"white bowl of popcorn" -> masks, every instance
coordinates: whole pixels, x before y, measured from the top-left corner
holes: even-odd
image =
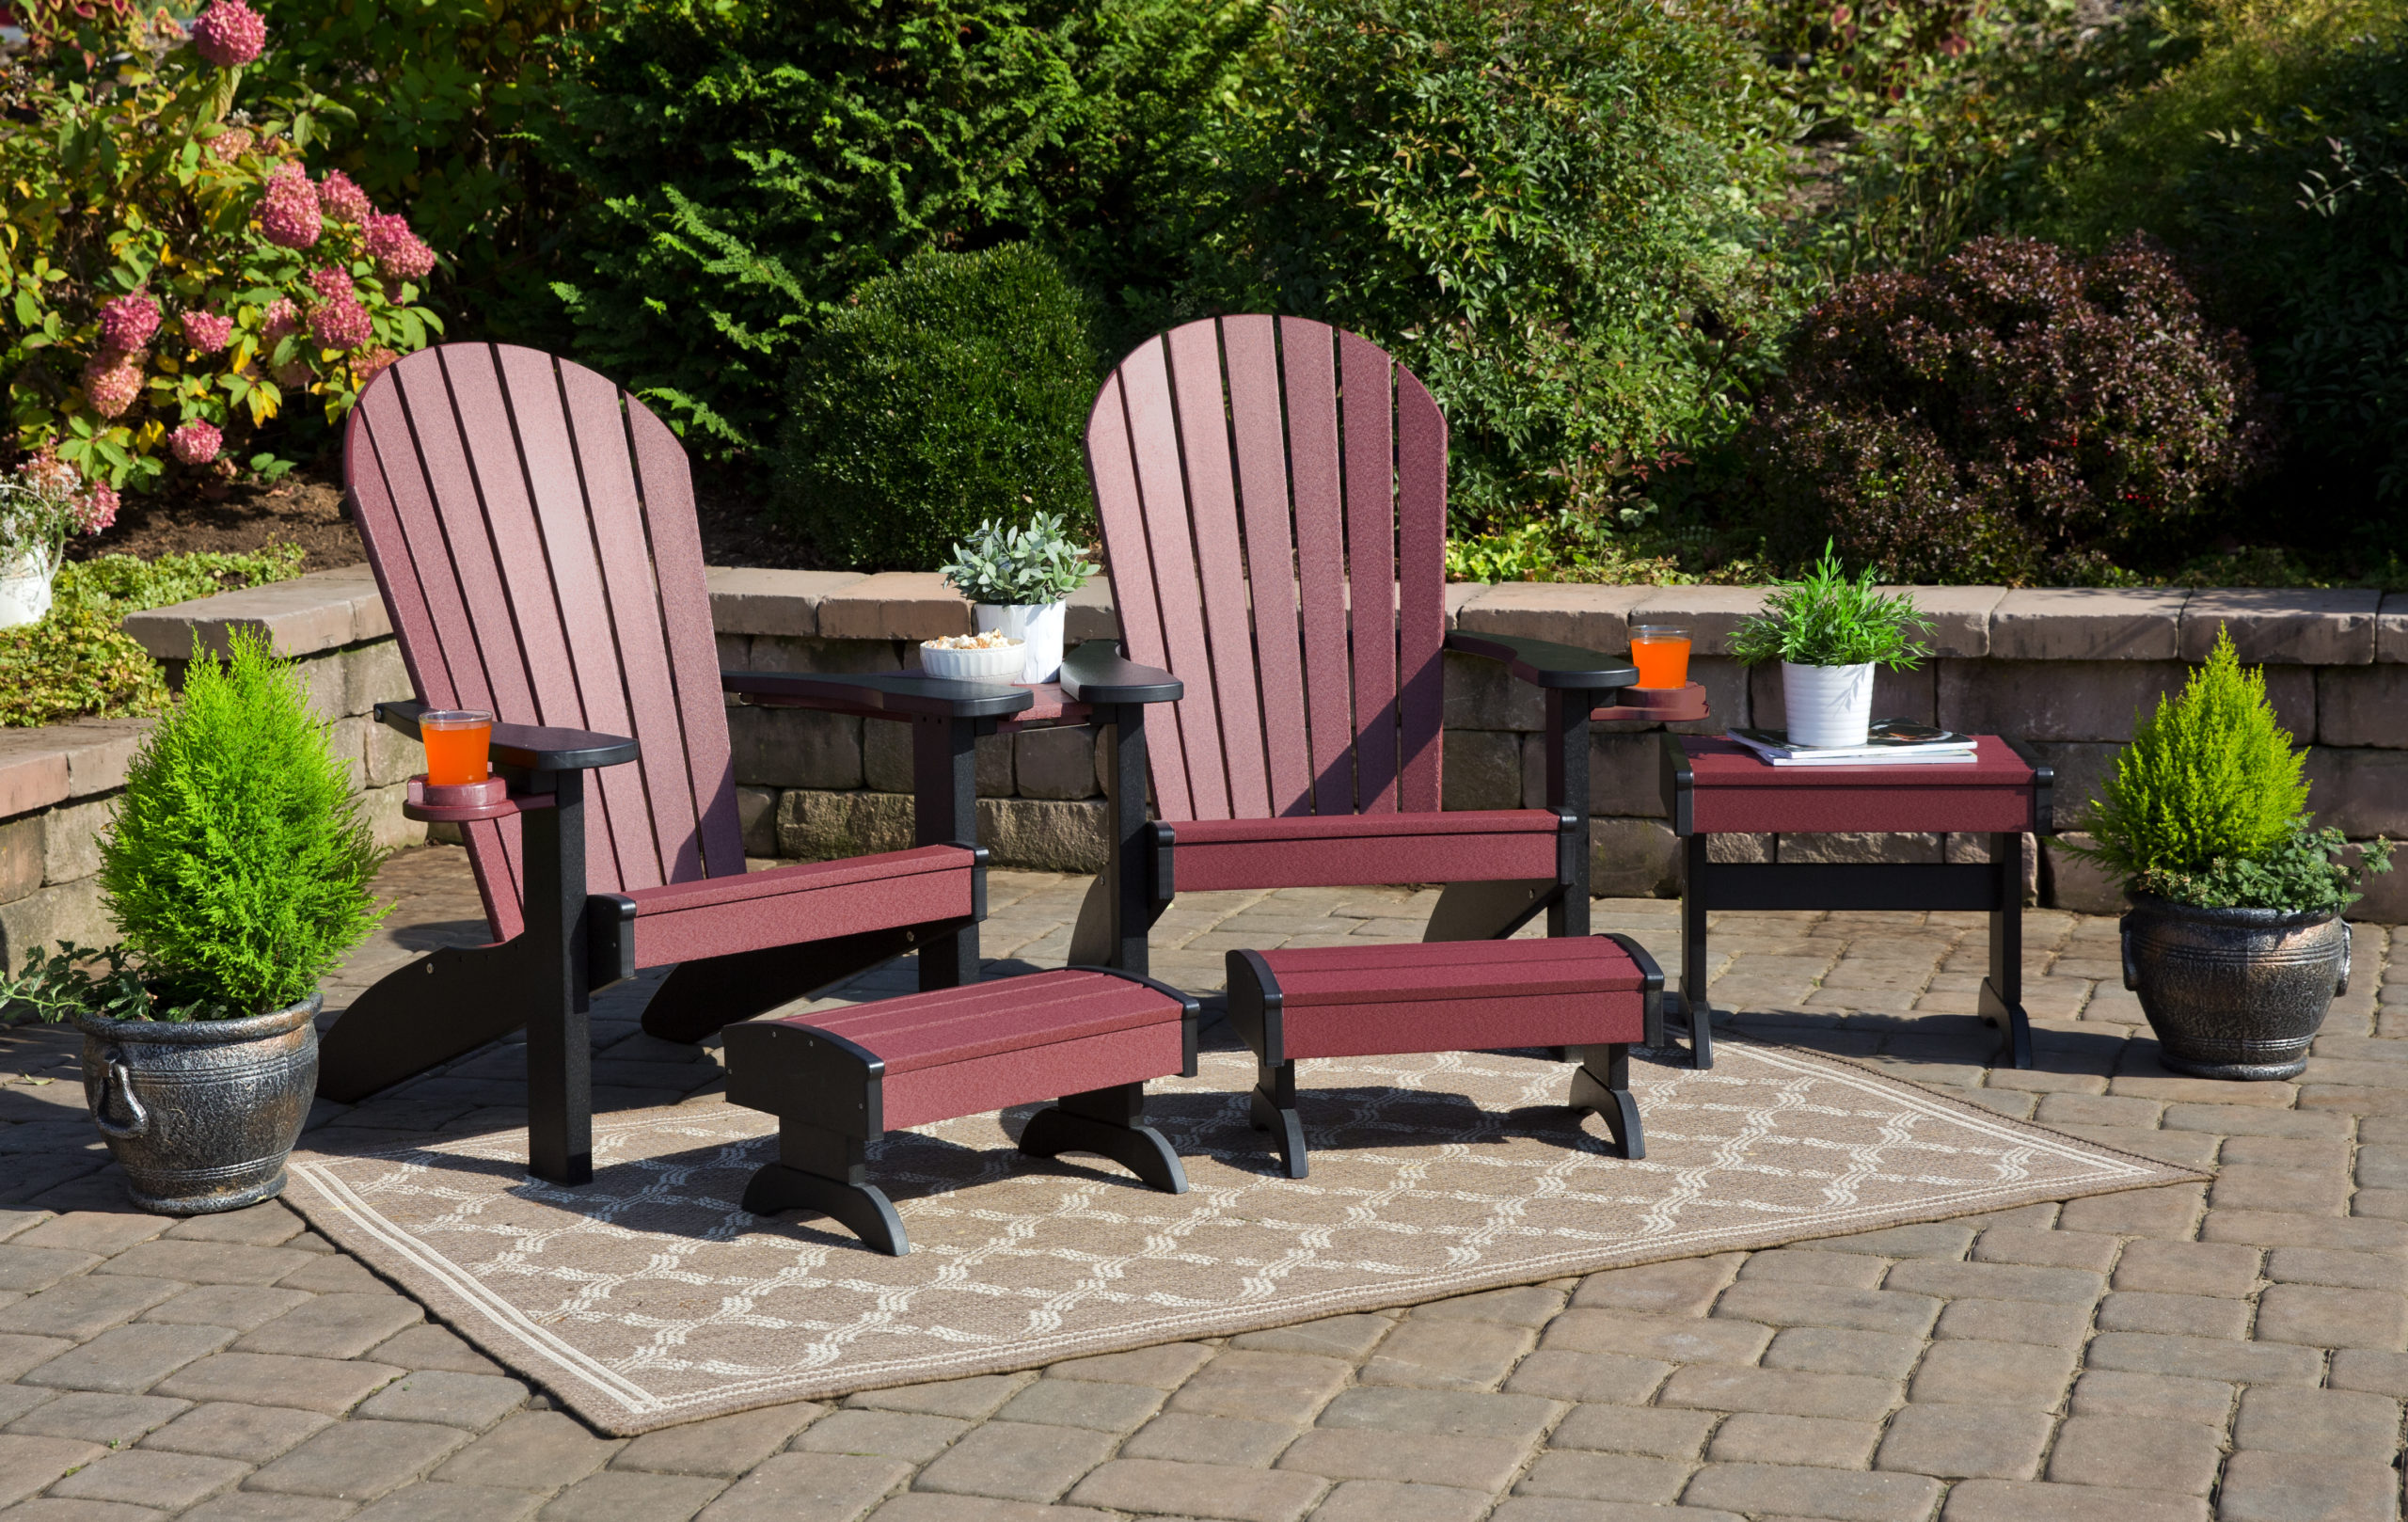
[[[972,680],[1016,681],[1022,674],[1025,658],[1024,641],[991,632],[973,635],[958,635],[925,641],[920,645],[922,667],[930,676]]]

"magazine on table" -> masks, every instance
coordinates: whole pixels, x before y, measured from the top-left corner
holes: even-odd
[[[1900,719],[1886,719],[1871,724],[1865,745],[1846,747],[1806,747],[1792,745],[1783,730],[1760,728],[1734,728],[1726,736],[1773,766],[1840,766],[1972,764],[1976,759],[1976,743],[1972,737]]]

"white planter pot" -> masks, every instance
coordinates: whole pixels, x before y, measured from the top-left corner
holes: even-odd
[[[1842,666],[1817,666],[1782,662],[1782,676],[1787,735],[1793,745],[1811,747],[1860,746],[1867,742],[1871,716],[1875,666],[1870,663]]]
[[[40,621],[52,608],[55,568],[40,551],[31,551],[0,568],[0,628],[19,626]]]
[[[997,632],[1023,641],[1024,665],[1016,680],[1025,683],[1049,683],[1058,679],[1063,657],[1066,603],[1058,601],[1047,604],[1009,606],[973,604],[977,633]]]

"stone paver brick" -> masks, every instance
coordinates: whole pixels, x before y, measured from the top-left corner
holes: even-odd
[[[1259,1470],[1145,1459],[1118,1459],[1106,1464],[1082,1481],[1069,1498],[1073,1504],[1152,1513],[1161,1511],[1166,1502],[1194,1516],[1242,1522],[1297,1522],[1326,1491],[1326,1482],[1315,1475],[1275,1470]]]
[[[191,1217],[175,1223],[163,1235],[175,1240],[238,1242],[255,1245],[279,1245],[303,1233],[307,1225],[297,1213],[280,1199],[267,1201],[242,1210]]]
[[[405,1371],[363,1360],[337,1360],[287,1356],[221,1353],[187,1366],[154,1388],[151,1393],[202,1402],[226,1401],[253,1404],[282,1405],[336,1414],[344,1412]]]
[[[1721,1317],[1694,1318],[1575,1308],[1567,1311],[1551,1323],[1541,1339],[1541,1349],[1605,1353],[1679,1363],[1744,1365],[1754,1362],[1773,1335],[1772,1327]]]
[[[1831,1419],[1741,1413],[1726,1419],[1716,1432],[1704,1457],[1715,1462],[1819,1466],[1865,1468],[1877,1444],[1882,1440],[1882,1430],[1877,1423],[1843,1421]]]
[[[1320,1415],[1320,1426],[1502,1438],[1527,1445],[1537,1441],[1562,1410],[1552,1401],[1526,1395],[1456,1392],[1392,1387],[1358,1387],[1341,1392]]]
[[[470,1435],[456,1429],[426,1423],[356,1419],[334,1423],[280,1458],[261,1468],[246,1482],[246,1488],[327,1497],[356,1501],[371,1500],[417,1477],[470,1439]]]
[[[1117,1515],[1089,1508],[1032,1504],[990,1498],[976,1498],[911,1491],[889,1498],[872,1514],[871,1522],[1117,1522]]]
[[[1766,1281],[1817,1284],[1869,1291],[1877,1288],[1890,1265],[1884,1259],[1857,1254],[1816,1252],[1809,1248],[1775,1248],[1748,1256],[1739,1272],[1740,1283]]]
[[[1573,1295],[1572,1304],[1577,1308],[1637,1311],[1692,1316],[1703,1315],[1738,1270],[1743,1254],[1725,1254],[1708,1258],[1683,1260],[1593,1274],[1584,1278]]]
[[[2165,1129],[2226,1136],[2245,1135],[2311,1139],[2347,1139],[2353,1125],[2349,1117],[2331,1113],[2243,1107],[2234,1105],[2180,1103],[2169,1106],[2162,1123]]]
[[[2329,1348],[2353,1347],[2397,1351],[2408,1343],[2408,1299],[2394,1292],[2353,1290],[2279,1283],[2267,1290],[2260,1298],[2255,1335],[2261,1341],[2305,1344]]]
[[[87,1276],[75,1276],[0,1309],[0,1331],[83,1340],[91,1338],[176,1296],[187,1287],[171,1280]]]
[[[1914,1260],[1897,1263],[1884,1280],[1887,1289],[1932,1295],[2079,1305],[2096,1302],[2106,1290],[2104,1275],[2091,1271],[1996,1262]]]
[[[435,1422],[481,1431],[525,1404],[529,1390],[519,1380],[497,1376],[431,1371],[412,1372],[386,1387],[360,1406],[358,1414],[365,1418]]]
[[[331,1417],[300,1409],[231,1403],[200,1404],[142,1440],[144,1448],[237,1459],[258,1465],[281,1455],[327,1425]]]
[[[1072,1380],[1139,1385],[1168,1390],[1184,1381],[1210,1360],[1215,1350],[1201,1343],[1180,1342],[1065,1361],[1048,1367],[1048,1376]]]
[[[262,1247],[240,1244],[149,1241],[117,1254],[93,1272],[182,1281],[188,1283],[269,1285],[318,1260],[318,1256],[287,1247]]]
[[[2218,1428],[2186,1422],[2126,1417],[2074,1416],[2062,1424],[2050,1458],[2048,1478],[2075,1484],[2114,1485],[2205,1496],[2212,1485],[2220,1459]]]
[[[1956,1480],[1973,1478],[2026,1480],[2035,1477],[2053,1422],[2046,1413],[1970,1405],[1909,1404],[1893,1417],[1874,1461],[1877,1467]]]
[[[911,1476],[911,1465],[893,1459],[863,1455],[789,1451],[769,1457],[719,1495],[701,1514],[708,1522],[788,1522],[805,1516],[816,1522],[854,1522]]]
[[[2340,1215],[2347,1213],[2352,1181],[2340,1171],[2328,1176],[2272,1168],[2226,1165],[2220,1170],[2208,1198],[2211,1209],[2270,1210]]]
[[[2408,1260],[2397,1255],[2303,1247],[2277,1247],[2268,1254],[2264,1273],[2270,1281],[2397,1292],[2408,1291]]]
[[[217,1325],[246,1332],[281,1316],[311,1298],[306,1292],[255,1286],[215,1285],[188,1289],[143,1313],[140,1320],[166,1324]],[[90,1282],[151,1282],[96,1278]]]
[[[21,1502],[5,1514],[10,1522],[159,1522],[166,1514],[152,1509],[108,1501],[44,1497]]]
[[[2144,1239],[2130,1242],[2116,1264],[2113,1279],[2114,1290],[2124,1291],[2243,1298],[2256,1291],[2260,1254],[2255,1247],[2237,1244],[2171,1242]]]
[[[1559,1400],[1634,1405],[1646,1402],[1670,1374],[1673,1365],[1660,1361],[1543,1348],[1525,1358],[1503,1387],[1508,1392],[1534,1394]]]
[[[542,1522],[686,1522],[699,1513],[726,1484],[716,1478],[628,1471],[606,1470],[591,1475],[562,1493],[537,1514]]]
[[[1887,1379],[1903,1379],[1922,1355],[1925,1347],[1918,1338],[1830,1328],[1791,1326],[1779,1331],[1761,1358],[1765,1367],[1820,1372],[1862,1374]]]
[[[1966,1340],[1935,1342],[1909,1387],[1909,1398],[1914,1402],[2047,1410],[2054,1407],[2071,1377],[2077,1356],[2071,1349],[2045,1345]]]
[[[1294,1325],[1245,1333],[1230,1340],[1229,1348],[1244,1351],[1299,1354],[1354,1361],[1363,1357],[1399,1324],[1394,1317],[1365,1313],[1325,1318]]]
[[[2260,1387],[2244,1391],[2232,1438],[2235,1449],[2352,1457],[2400,1450],[2401,1409],[2400,1401],[2374,1394],[2330,1389],[2283,1389]]]
[[[513,1416],[436,1469],[432,1478],[444,1482],[547,1492],[577,1482],[598,1468],[624,1445],[624,1440],[597,1437],[578,1421],[562,1413],[528,1411]]]
[[[1695,1459],[1717,1419],[1713,1413],[1653,1408],[1585,1404],[1575,1407],[1548,1437],[1551,1447],[1623,1452],[1667,1458]]]
[[[463,1373],[499,1374],[505,1372],[501,1366],[482,1354],[447,1328],[424,1323],[407,1327],[369,1351],[368,1357],[410,1371],[438,1371]]]
[[[417,1304],[400,1295],[331,1293],[312,1296],[286,1314],[256,1328],[234,1344],[235,1351],[347,1358],[364,1355],[404,1327],[424,1319]]]
[[[901,1459],[913,1464],[925,1463],[940,1452],[972,1425],[956,1419],[917,1414],[854,1409],[838,1411],[809,1427],[790,1440],[789,1449],[796,1451],[867,1454]]]
[[[132,1393],[144,1391],[175,1371],[211,1355],[233,1339],[230,1328],[137,1324],[112,1328],[18,1377],[24,1383],[65,1388]]]
[[[55,1483],[49,1493],[56,1497],[118,1502],[172,1512],[184,1510],[237,1484],[249,1471],[249,1466],[230,1459],[135,1449],[113,1452]]]
[[[1312,1415],[1347,1383],[1353,1370],[1336,1359],[1304,1355],[1233,1349],[1222,1354],[1174,1392],[1168,1408],[1192,1413],[1288,1422],[1299,1425],[1311,1419]]]
[[[1896,1383],[1860,1375],[1824,1374],[1756,1368],[1729,1368],[1701,1365],[1677,1369],[1660,1394],[1659,1404],[1672,1406],[1867,1420],[1878,1419],[1898,1399]]]
[[[1486,1493],[1446,1486],[1409,1484],[1380,1481],[1348,1481],[1336,1487],[1311,1514],[1311,1522],[1475,1522],[1488,1512],[1493,1498]]]
[[[2069,1410],[2076,1416],[2130,1417],[2179,1421],[2222,1428],[2230,1417],[2236,1387],[2220,1381],[2159,1374],[2127,1372],[2096,1369],[2085,1371],[2074,1386]]]
[[[1976,1233],[1974,1229],[1958,1222],[1934,1222],[1815,1240],[1814,1251],[1858,1253],[1897,1259],[1959,1260],[1968,1251]]]
[[[1728,1289],[1717,1305],[1713,1315],[1784,1326],[1817,1326],[1919,1337],[1926,1333],[1940,1311],[1941,1302],[1929,1296],[1808,1283],[1744,1281]]]
[[[1735,1514],[1685,1504],[1675,1509],[1657,1506],[1597,1502],[1560,1498],[1514,1497],[1507,1498],[1490,1515],[1489,1522],[1742,1522]]]
[[[1973,1246],[1972,1256],[1977,1261],[2012,1263],[2031,1266],[2073,1268],[2104,1275],[2115,1263],[2124,1244],[2117,1238],[2093,1233],[2046,1229],[2020,1229],[1994,1227],[1985,1230]]]
[[[1157,1417],[1122,1444],[1121,1456],[1226,1466],[1267,1467],[1301,1433],[1289,1424],[1174,1413]]]
[[[188,1403],[152,1397],[97,1392],[71,1392],[55,1397],[9,1423],[8,1431],[37,1435],[66,1437],[115,1446],[129,1444],[171,1420],[188,1408]]]
[[[1086,1428],[1104,1432],[1130,1433],[1151,1417],[1166,1399],[1163,1390],[1148,1386],[1106,1383],[1047,1377],[1027,1386],[997,1413],[997,1419]]]
[[[1081,1429],[1012,1422],[994,1422],[974,1429],[921,1471],[913,1484],[919,1488],[1041,1502],[1057,1498],[1083,1476],[1111,1456],[1117,1440],[1113,1435]]]
[[[1514,1487],[1517,1494],[1566,1497],[1599,1502],[1642,1505],[1666,1505],[1677,1498],[1696,1466],[1689,1460],[1670,1460],[1612,1453],[1558,1450],[1542,1454]]]
[[[109,1451],[102,1445],[63,1438],[0,1434],[0,1505],[5,1505],[39,1492],[71,1469],[88,1463]]]
[[[2217,1210],[2208,1213],[2198,1228],[2202,1241],[2244,1244],[2266,1247],[2308,1246],[2350,1251],[2398,1252],[2408,1250],[2408,1223],[2363,1217],[2337,1218],[2279,1212]]]
[[[396,1291],[357,1261],[339,1254],[302,1254],[305,1263],[275,1281],[280,1286],[323,1293],[398,1294]]]
[[[418,1482],[397,1490],[354,1514],[351,1522],[518,1522],[544,1503],[542,1495],[502,1487]]]
[[[1456,1389],[1487,1389],[1500,1383],[1535,1342],[1535,1334],[1527,1327],[1487,1321],[1415,1319],[1406,1321],[1385,1340],[1356,1376],[1365,1384],[1409,1386]]]
[[[2218,1497],[2219,1522],[2387,1522],[2398,1514],[2400,1480],[2386,1455],[2340,1459],[2330,1455],[2256,1451],[2236,1452],[2226,1465]]]
[[[2322,1358],[2314,1349],[2262,1342],[2234,1342],[2222,1340],[2131,1333],[2102,1333],[2094,1339],[2083,1356],[2088,1368],[2147,1373],[2163,1373],[2242,1384],[2314,1385],[2321,1383]]]
[[[1451,1298],[1414,1308],[1410,1318],[1417,1322],[1463,1320],[1501,1323],[1518,1326],[1542,1327],[1565,1307],[1566,1291],[1542,1285],[1518,1287]]]
[[[159,1236],[175,1223],[173,1219],[127,1208],[114,1211],[72,1211],[57,1215],[11,1239],[17,1245],[79,1251],[108,1258]]]
[[[2384,1394],[2395,1399],[2408,1400],[2408,1355],[2378,1351],[2344,1349],[2332,1354],[2329,1383],[2332,1388]]]
[[[1936,1339],[1955,1340],[2025,1342],[2071,1347],[2083,1342],[2091,1332],[2094,1311],[2087,1305],[2050,1305],[2037,1302],[1960,1299],[1948,1302],[1932,1334]]]
[[[2162,1494],[2128,1488],[2085,1486],[2051,1482],[1995,1481],[1970,1481],[1953,1486],[1940,1522],[2206,1522],[2208,1508],[2204,1498]]]
[[[87,1270],[103,1260],[97,1255],[79,1251],[28,1247],[13,1242],[0,1245],[0,1291],[36,1292]]]
[[[1481,1436],[1375,1431],[1368,1429],[1319,1428],[1304,1434],[1277,1460],[1278,1468],[1321,1474],[1333,1479],[1386,1479],[1416,1482],[1452,1484],[1467,1488],[1502,1489],[1521,1467],[1531,1445],[1520,1441]]]
[[[1682,1497],[1684,1507],[1703,1507],[1739,1513],[1830,1519],[1834,1522],[1919,1522],[1930,1514],[1941,1493],[1939,1482],[1925,1476],[1888,1472],[1842,1470],[1822,1467],[1754,1465],[1709,1465],[1698,1472]]]
[[[2247,1301],[2205,1296],[2142,1292],[2117,1292],[2109,1294],[2099,1305],[2095,1324],[2103,1331],[2140,1332],[2231,1339],[2247,1337],[2253,1308]]]
[[[72,1349],[75,1343],[67,1339],[0,1333],[0,1379],[15,1379],[26,1371],[39,1366]]]
[[[639,1435],[610,1460],[611,1468],[736,1478],[785,1445],[788,1439],[826,1409],[812,1403],[798,1403],[662,1428]]]
[[[2059,1219],[2062,1229],[2178,1240],[2189,1238],[2204,1206],[2204,1186],[2177,1185],[2154,1189],[2132,1190],[2067,1201]]]

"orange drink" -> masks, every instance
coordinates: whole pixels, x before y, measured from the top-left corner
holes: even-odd
[[[1678,689],[1687,684],[1686,671],[1691,642],[1686,628],[1659,626],[1639,626],[1632,634],[1632,658],[1639,674],[1639,689]]]
[[[431,786],[454,786],[484,782],[489,775],[488,750],[492,726],[491,713],[468,710],[429,711],[420,717],[420,730],[427,759],[427,784]]]

